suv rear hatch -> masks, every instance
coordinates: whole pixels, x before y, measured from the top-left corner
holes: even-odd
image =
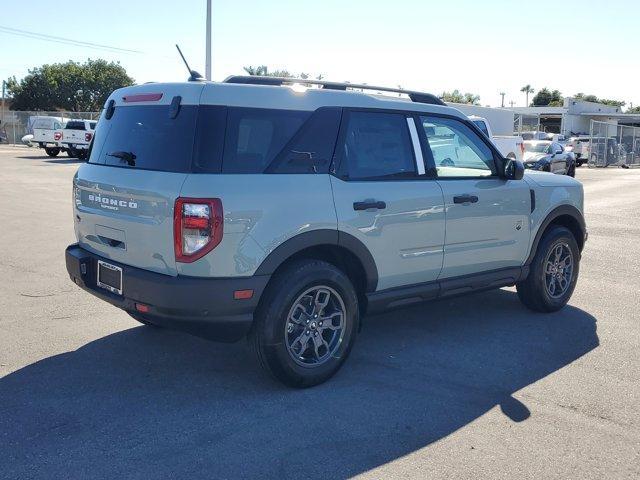
[[[111,95],[98,123],[87,164],[81,166],[74,178],[75,226],[78,242],[83,248],[114,261],[148,270],[171,275],[177,275],[173,236],[173,217],[174,203],[191,168],[199,98],[204,84],[150,84],[118,90]]]

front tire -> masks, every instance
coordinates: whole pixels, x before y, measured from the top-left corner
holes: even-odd
[[[45,148],[45,150],[46,154],[50,157],[55,157],[60,153],[60,149],[58,148],[52,148],[49,147]]]
[[[346,274],[332,264],[319,260],[308,259],[294,262],[276,275],[265,292],[257,311],[254,325],[250,334],[250,342],[262,367],[285,385],[298,388],[310,387],[324,382],[335,374],[347,358],[354,344],[358,329],[359,319],[358,301],[355,289]]]
[[[539,244],[534,258],[530,266],[530,271],[527,279],[516,285],[518,295],[523,304],[532,310],[539,312],[553,312],[559,310],[565,306],[574,291],[578,276],[579,270],[580,252],[576,240],[571,232],[566,227],[556,226],[545,232]]]

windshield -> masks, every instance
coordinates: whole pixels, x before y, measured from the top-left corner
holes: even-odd
[[[536,144],[529,143],[525,143],[525,151],[527,152],[538,153],[547,153],[548,148],[550,144],[544,143],[534,143]]]

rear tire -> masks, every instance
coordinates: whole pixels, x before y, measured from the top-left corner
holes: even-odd
[[[72,148],[69,149],[68,148],[66,152],[69,158],[78,158],[79,154],[77,150]]]
[[[337,267],[321,260],[308,259],[296,261],[277,274],[272,280],[264,294],[257,312],[254,324],[249,336],[249,340],[262,367],[278,380],[290,387],[305,388],[323,383],[335,374],[347,358],[354,344],[359,324],[359,315],[357,294],[349,278]]]
[[[60,148],[54,148],[46,147],[45,150],[46,154],[51,157],[56,157],[60,152]]]
[[[534,258],[530,266],[530,271],[527,279],[516,285],[518,295],[523,304],[532,310],[539,312],[554,312],[564,307],[570,298],[575,288],[579,272],[580,252],[576,240],[571,232],[566,227],[554,226],[544,234],[539,244]]]

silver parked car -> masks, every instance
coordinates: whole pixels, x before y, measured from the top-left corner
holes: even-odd
[[[583,213],[583,185],[571,178],[525,171],[520,161],[503,157],[488,138],[462,113],[426,93],[320,81],[299,80],[301,88],[288,88],[296,80],[265,77],[232,77],[223,83],[196,81],[172,84],[146,84],[117,90],[108,98],[97,127],[88,161],[79,168],[73,180],[73,218],[77,242],[66,249],[66,268],[73,282],[91,294],[118,307],[143,324],[174,328],[217,340],[235,341],[248,336],[261,364],[276,378],[296,388],[314,385],[329,379],[349,356],[365,314],[462,293],[515,285],[525,306],[543,313],[564,308],[576,285],[581,253],[587,236]],[[408,99],[347,90],[354,87],[408,94]]]

